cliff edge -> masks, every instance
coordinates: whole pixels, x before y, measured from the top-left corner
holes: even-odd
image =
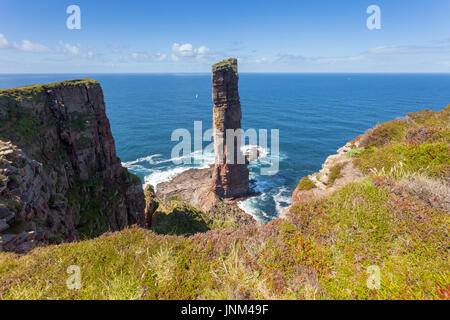
[[[40,244],[70,241],[97,236],[107,231],[116,231],[133,224],[144,225],[145,200],[140,180],[123,168],[116,154],[115,145],[105,111],[104,96],[100,85],[96,80],[82,79],[44,85],[37,85],[11,89],[0,90],[0,250],[8,251],[25,252]]]
[[[0,299],[215,299],[363,299],[437,299],[448,300],[450,296],[448,255],[450,227],[450,165],[449,140],[450,106],[439,112],[424,110],[376,126],[354,140],[327,161],[320,172],[304,178],[300,181],[293,206],[283,219],[278,218],[266,224],[248,224],[222,230],[211,230],[199,211],[191,208],[167,194],[171,213],[156,212],[153,231],[137,228],[132,228],[77,243],[48,246],[24,255],[0,252]],[[67,268],[74,263],[74,255],[83,275],[81,288],[76,291],[66,288]],[[210,171],[190,172],[191,181],[204,179],[199,176],[203,172],[205,181],[210,181]],[[327,194],[306,199],[307,191],[320,189]],[[176,183],[169,188],[174,191],[188,183],[176,177]],[[354,168],[359,170],[357,180],[352,179]],[[190,237],[170,236],[166,234],[184,234]],[[147,190],[147,197],[154,197],[152,190]],[[188,215],[183,213],[186,209],[193,212]],[[190,196],[187,189],[182,195]]]
[[[302,204],[328,196],[350,183],[361,181],[370,176],[376,176],[376,183],[387,184],[393,188],[408,187],[420,187],[420,190],[414,192],[431,206],[450,212],[450,190],[448,186],[450,181],[449,144],[448,134],[450,127],[450,105],[439,112],[424,110],[414,113],[409,113],[404,117],[398,118],[375,126],[337,150],[336,154],[329,156],[323,164],[320,171],[302,178],[293,193],[292,198],[293,205],[286,211],[292,210],[297,205]],[[403,179],[404,186],[399,186],[396,182]]]

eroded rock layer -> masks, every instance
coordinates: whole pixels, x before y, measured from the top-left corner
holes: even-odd
[[[96,236],[104,232],[119,230],[132,224],[145,225],[145,200],[140,180],[123,168],[116,153],[114,140],[111,133],[109,121],[106,115],[103,93],[99,83],[93,80],[85,79],[45,85],[38,85],[12,89],[0,90],[0,250],[21,252],[25,252],[40,244],[65,241],[72,241],[80,238]]]
[[[240,100],[238,90],[238,80],[237,59],[232,58],[213,65],[212,70],[212,96],[214,104],[213,111],[213,128],[215,131],[214,141],[215,153],[215,164],[212,176],[212,189],[215,194],[221,198],[237,198],[244,197],[248,194],[249,182],[249,171],[246,164],[238,143],[238,139],[234,138],[227,142],[227,136],[226,131],[230,129],[234,130],[241,129],[241,120],[242,116]],[[227,158],[231,153],[227,152],[229,148],[233,148],[232,154],[234,159]]]

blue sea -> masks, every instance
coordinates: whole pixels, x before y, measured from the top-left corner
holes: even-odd
[[[291,195],[300,178],[318,170],[325,159],[348,141],[376,124],[422,109],[440,110],[450,103],[450,74],[241,74],[239,86],[243,116],[243,129],[279,129],[280,138],[279,171],[274,175],[260,175],[260,167],[264,162],[251,164],[251,177],[260,195],[249,199],[239,204],[243,209],[261,221],[269,221],[280,214],[282,209],[290,204]],[[80,75],[59,74],[55,75],[0,75],[0,88],[4,88],[88,77],[98,80],[103,87],[108,115],[118,154],[123,164],[140,177],[143,183],[158,184],[193,166],[205,166],[212,161],[211,156],[194,155],[203,159],[204,163],[193,165],[181,164],[177,165],[172,162],[171,150],[178,142],[171,141],[171,135],[174,129],[185,128],[193,134],[194,121],[202,121],[204,130],[212,127],[211,74],[86,74]],[[270,134],[268,151],[270,156]]]

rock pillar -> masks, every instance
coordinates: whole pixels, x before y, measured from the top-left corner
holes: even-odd
[[[212,187],[215,194],[222,198],[238,198],[247,196],[249,184],[249,171],[246,163],[245,158],[240,149],[239,129],[241,129],[241,121],[242,115],[239,95],[238,90],[238,78],[237,59],[231,58],[215,64],[212,68],[212,96],[214,104],[213,111],[214,146],[215,152],[215,164],[212,176]],[[231,134],[233,129],[235,134]]]

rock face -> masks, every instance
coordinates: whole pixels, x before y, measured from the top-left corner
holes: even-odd
[[[140,180],[121,166],[120,159],[116,156],[115,145],[105,111],[103,93],[99,83],[93,80],[85,79],[45,85],[38,85],[12,89],[0,90],[0,250],[21,252],[25,252],[40,244],[61,242],[96,236],[104,232],[119,230],[132,224],[145,225],[145,200]]]
[[[293,204],[307,203],[313,199],[317,199],[331,194],[335,191],[348,183],[358,181],[364,177],[360,170],[353,165],[351,158],[347,158],[347,153],[353,149],[359,147],[359,141],[351,141],[344,146],[338,149],[337,153],[329,156],[322,165],[322,169],[318,172],[312,174],[307,177],[314,187],[304,190],[297,188],[293,191],[292,200]],[[334,170],[336,178],[332,179],[332,173]],[[338,174],[335,173],[339,170]]]
[[[229,129],[241,129],[241,121],[242,115],[239,95],[238,90],[238,80],[237,59],[232,58],[213,65],[212,70],[212,96],[214,104],[213,111],[213,119],[215,158],[215,164],[212,176],[212,189],[215,194],[221,198],[237,198],[244,197],[248,194],[249,182],[249,171],[245,159],[240,149],[236,137],[227,142],[227,136],[226,131]],[[229,159],[229,148],[232,148],[234,158]],[[244,159],[244,161],[237,161],[240,159]]]
[[[239,208],[234,200],[226,199],[221,199],[211,191],[210,187],[212,174],[214,166],[208,168],[198,169],[194,168],[183,172],[175,177],[170,181],[158,184],[156,188],[156,194],[159,200],[166,206],[170,205],[171,199],[176,199],[180,201],[188,203],[192,206],[200,209],[210,217],[216,220],[225,220],[232,221],[236,226],[241,226],[256,223],[252,216],[246,213]]]
[[[153,186],[149,185],[147,185],[144,191],[146,205],[145,209],[146,225],[147,229],[152,227],[152,221],[153,215],[159,207],[159,203],[156,196]]]
[[[256,147],[248,149],[246,154],[242,153],[237,142],[237,135],[232,137],[228,142],[226,133],[228,129],[234,130],[241,129],[241,121],[242,115],[238,87],[237,59],[227,59],[212,66],[212,96],[214,104],[213,114],[215,164],[208,168],[187,170],[169,181],[156,185],[156,195],[165,206],[169,205],[172,199],[177,199],[201,210],[214,220],[219,221],[228,221],[237,226],[247,225],[257,223],[252,217],[239,208],[237,201],[249,196],[249,171],[246,164],[259,158],[259,151]],[[232,149],[232,158],[230,159],[227,150]]]

